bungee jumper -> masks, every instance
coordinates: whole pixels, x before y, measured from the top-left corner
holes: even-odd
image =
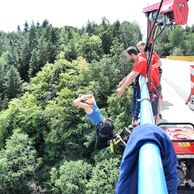
[[[95,100],[94,96],[90,94],[85,94],[87,95],[79,95],[74,101],[74,105],[85,110],[86,114],[86,116],[95,126],[96,124],[96,137],[95,148],[99,150],[110,146],[112,150],[113,149],[113,145],[115,145],[119,143],[124,146],[126,145],[126,141],[127,141],[130,134],[131,133],[129,129],[127,128],[122,129],[121,131],[114,135],[113,133],[114,127],[114,126],[113,122],[109,119],[103,116],[98,107]]]

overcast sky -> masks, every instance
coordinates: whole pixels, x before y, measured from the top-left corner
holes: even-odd
[[[30,25],[32,21],[41,23],[46,18],[53,26],[57,27],[61,27],[66,25],[70,25],[76,27],[81,27],[86,24],[88,20],[93,21],[99,24],[101,21],[102,17],[105,17],[112,23],[119,19],[120,22],[127,21],[131,22],[135,21],[141,26],[142,33],[146,33],[146,18],[142,11],[144,7],[160,1],[161,0],[96,0],[2,0],[0,7],[0,30],[7,32],[10,31],[16,31],[19,24],[22,29],[26,20]],[[188,4],[190,10],[188,23],[189,25],[194,24],[194,0],[189,0]]]

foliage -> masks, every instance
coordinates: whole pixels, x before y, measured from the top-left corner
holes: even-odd
[[[124,45],[125,49],[132,45],[133,46],[135,46],[136,45],[138,41],[142,39],[142,37],[139,26],[135,23],[131,23],[124,21],[126,22],[121,23],[120,30],[121,34],[120,32],[120,38],[122,41]]]
[[[177,56],[182,56],[183,54],[183,49],[182,49],[179,47],[174,47],[172,51],[171,52],[172,55]]]
[[[21,130],[16,129],[10,139],[7,140],[5,148],[0,151],[1,152],[0,157],[0,193],[12,193],[19,193],[24,194],[31,193],[31,190],[29,185],[32,180],[33,182],[34,178],[35,172],[39,164],[39,163],[36,156],[36,152],[33,146],[32,142],[28,136],[20,131]]]
[[[193,55],[194,50],[193,46],[194,36],[193,26],[189,27],[190,26],[186,26],[184,30],[184,28],[180,26],[175,26],[177,27],[170,28],[166,28],[159,37],[156,44],[155,49],[159,54],[163,57],[170,55],[187,55],[185,56]]]
[[[8,109],[1,113],[0,122],[1,134],[0,132],[1,147],[3,147],[5,142],[5,139],[11,135],[14,128],[19,128],[24,132],[28,134],[31,138],[35,140],[35,143],[40,138],[44,128],[44,120],[42,120],[43,116],[42,115],[41,108],[37,106],[36,101],[36,100],[33,96],[26,93],[20,100],[16,99],[11,102]]]
[[[123,98],[119,98],[116,94],[114,94],[108,98],[108,103],[109,105],[107,111],[109,114],[112,121],[114,122],[115,126],[115,131],[117,132],[121,130],[122,128],[122,127],[130,125],[131,121],[132,105],[132,90],[130,87],[126,93]]]
[[[133,64],[128,62],[122,51],[129,46],[135,45],[142,37],[139,26],[135,23],[115,21],[112,25],[106,18],[102,18],[102,22],[98,24],[88,21],[87,26],[80,29],[69,26],[55,28],[46,20],[41,24],[30,24],[26,22],[23,29],[19,27],[16,32],[6,33],[0,32],[0,123],[0,147],[1,151],[0,162],[0,193],[31,193],[101,193],[113,193],[118,174],[118,165],[124,149],[115,145],[115,152],[111,154],[109,148],[99,151],[94,149],[96,130],[95,126],[86,119],[84,111],[74,106],[72,102],[79,94],[92,93],[95,97],[98,105],[104,115],[112,120],[115,126],[114,133],[118,132],[124,127],[130,124],[131,120],[132,88],[128,89],[121,98],[116,95],[117,83],[131,71]],[[155,50],[164,57],[170,54],[177,54],[192,55],[194,51],[194,27],[185,26],[185,29],[179,26],[172,29],[166,29],[159,37],[155,46]],[[40,165],[37,157],[41,159]]]
[[[81,160],[77,160],[79,161],[66,161],[57,169],[58,168],[53,168],[51,171],[51,183],[52,187],[51,188],[51,192],[54,193],[59,194],[57,193],[66,194],[72,194],[85,193],[86,189],[86,185],[91,175],[92,167],[91,165]]]
[[[76,161],[69,161],[71,162],[65,161],[58,169],[54,167],[51,171],[51,189],[52,193],[66,193],[70,194],[77,193],[103,193],[101,192],[109,193],[113,193],[114,189],[115,183],[118,177],[118,169],[119,161],[121,161],[117,158],[112,158],[108,159],[104,159],[100,162],[97,163],[96,167],[93,167],[85,162],[80,160]]]
[[[98,60],[101,55],[102,51],[101,47],[102,41],[99,36],[94,35],[90,36],[86,33],[84,33],[80,39],[78,43],[80,46],[78,47],[78,51],[81,55],[82,56],[89,62],[91,62],[93,60]]]
[[[109,158],[111,159],[107,160],[106,159],[100,162],[93,168],[92,172],[92,176],[90,180],[88,182],[86,186],[87,188],[86,193],[89,194],[108,193],[114,193],[115,184],[118,178],[119,169],[118,171],[119,163],[119,159],[117,158]]]
[[[14,66],[11,66],[7,73],[7,75],[5,77],[5,83],[4,85],[5,89],[5,93],[9,100],[16,97],[20,96],[22,93],[22,81],[19,74],[17,70]]]

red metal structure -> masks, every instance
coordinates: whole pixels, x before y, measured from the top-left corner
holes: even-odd
[[[159,34],[155,34],[157,26],[158,27],[165,26],[163,27],[174,25],[183,25],[187,24],[188,16],[188,10],[189,12],[188,5],[188,0],[162,0],[161,2],[154,4],[143,9],[143,11],[145,14],[148,20],[147,21],[147,33],[148,49],[147,47],[148,51],[150,46],[153,42],[155,37],[156,38],[157,38]]]
[[[159,16],[157,20],[157,22],[162,24],[163,25],[175,24],[178,25],[183,25],[187,24],[188,14],[188,5],[187,0],[167,0],[163,2],[161,8],[159,12]],[[143,9],[143,12],[147,14],[152,14],[148,17],[152,17],[153,20],[154,18],[156,13],[159,9],[160,5],[160,3],[156,3]]]

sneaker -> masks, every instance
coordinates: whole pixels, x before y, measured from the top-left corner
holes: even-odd
[[[133,128],[140,125],[140,123],[139,119],[134,119],[133,117],[132,122],[132,126]]]
[[[113,140],[112,140],[114,145],[119,144],[125,147],[127,144],[127,142],[131,133],[131,129],[133,128],[129,128],[125,127],[122,129],[123,130],[119,132],[115,135],[114,136]]]

